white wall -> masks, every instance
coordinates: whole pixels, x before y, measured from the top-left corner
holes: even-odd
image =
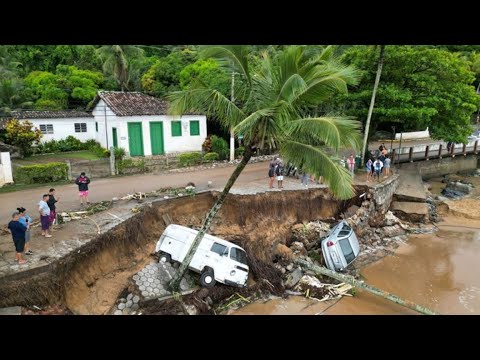
[[[40,129],[40,124],[49,124],[53,125],[53,134],[43,134],[41,141],[42,142],[53,140],[59,140],[64,139],[69,136],[73,136],[81,141],[85,141],[91,139],[95,139],[95,122],[94,118],[88,117],[82,118],[68,118],[34,119],[27,119],[32,123],[34,127]],[[87,123],[87,132],[75,132],[74,123]]]
[[[99,128],[96,139],[101,143],[106,148],[105,122],[105,110],[106,108],[108,143],[108,147],[113,146],[112,128],[116,126],[117,130],[118,146],[124,149],[129,154],[128,122],[142,122],[142,127],[144,156],[152,155],[150,135],[150,122],[163,122],[163,135],[164,151],[166,154],[174,152],[178,152],[201,151],[203,143],[207,135],[206,115],[187,115],[180,117],[175,117],[164,115],[123,116],[117,116],[100,100],[93,112]],[[182,120],[182,137],[171,137],[171,120],[175,121]],[[190,120],[198,120],[200,123],[200,135],[194,136],[190,136]]]
[[[13,178],[11,162],[10,157],[10,153],[8,152],[1,152],[0,155],[0,186],[2,186],[7,183],[13,183]]]
[[[430,137],[429,131],[427,126],[427,128],[425,131],[411,132],[396,133],[395,135],[395,139],[399,141],[401,136],[402,140],[417,139],[425,139]]]

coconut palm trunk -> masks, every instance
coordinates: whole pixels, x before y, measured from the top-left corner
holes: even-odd
[[[246,146],[244,154],[241,161],[237,166],[227,182],[221,194],[213,206],[208,213],[202,225],[202,226],[194,240],[184,260],[181,264],[175,277],[170,281],[169,286],[170,291],[177,291],[179,287],[181,279],[182,279],[203,237],[210,227],[213,220],[220,210],[230,190],[241,173],[249,161],[252,155],[252,146]]]
[[[384,62],[384,57],[385,45],[380,45],[380,53],[375,81],[370,105],[368,113],[365,127],[365,131],[362,150],[361,162],[362,166],[364,166],[366,149],[368,141],[368,137],[371,119],[375,102],[376,95]]]

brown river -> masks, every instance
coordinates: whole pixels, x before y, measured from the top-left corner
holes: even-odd
[[[480,218],[472,219],[471,215],[480,209],[480,178],[467,178],[477,186],[474,193],[467,199],[454,201],[455,214],[443,215],[444,221],[437,224],[439,230],[432,234],[412,235],[407,242],[399,246],[393,254],[365,267],[361,272],[361,276],[369,284],[424,306],[440,314],[480,314]],[[292,296],[286,299],[274,299],[267,301],[253,303],[231,313],[233,314],[296,315],[310,315],[387,314],[417,314],[416,312],[369,293],[360,291],[353,297],[344,297],[339,300],[327,302],[320,302],[296,296]],[[440,188],[439,184],[434,184],[433,194],[437,192],[435,187]],[[459,211],[464,211],[464,217]]]

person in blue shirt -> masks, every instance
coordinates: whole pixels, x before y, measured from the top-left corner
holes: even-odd
[[[32,218],[27,214],[26,213],[26,209],[22,207],[17,208],[18,211],[20,216],[18,221],[23,225],[26,227],[25,238],[25,248],[24,246],[25,255],[31,255],[34,253],[33,252],[30,248],[30,243],[29,245],[31,231],[30,233],[30,227],[32,222]]]
[[[23,258],[23,254],[25,242],[25,235],[26,227],[18,221],[20,216],[18,212],[14,212],[12,215],[12,220],[9,222],[8,227],[12,234],[13,241],[15,245],[16,255],[15,261],[22,265],[28,262]]]

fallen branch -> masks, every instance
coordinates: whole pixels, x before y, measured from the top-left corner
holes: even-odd
[[[391,301],[395,303],[416,311],[423,314],[430,315],[436,315],[437,313],[424,307],[407,300],[405,300],[395,295],[369,285],[350,276],[344,274],[340,274],[323,267],[317,266],[306,261],[301,259],[297,259],[293,261],[304,268],[311,270],[318,274],[324,275],[346,283],[351,285],[362,289]]]

